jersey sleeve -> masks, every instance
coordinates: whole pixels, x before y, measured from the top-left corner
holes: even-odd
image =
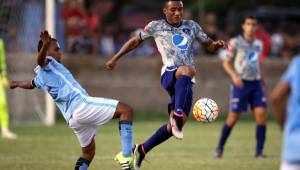
[[[155,28],[155,23],[156,22],[152,21],[146,25],[144,29],[144,30],[139,33],[139,36],[141,40],[145,40],[146,39],[154,36]]]
[[[195,22],[193,22],[195,26],[195,30],[196,36],[200,41],[204,43],[205,42],[209,41],[210,39],[208,36],[203,30],[199,24]]]
[[[227,46],[226,53],[226,58],[231,58],[235,57],[236,51],[236,44],[235,39],[231,39],[228,44]]]
[[[34,87],[40,89],[43,87],[43,82],[41,78],[40,76],[39,78],[38,74],[32,81],[33,82],[31,82]]]

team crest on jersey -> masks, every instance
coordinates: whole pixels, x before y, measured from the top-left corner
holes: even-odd
[[[191,30],[187,28],[183,28],[183,30],[182,30],[185,34],[190,35],[191,34]]]
[[[178,49],[182,50],[186,50],[188,47],[188,38],[184,36],[177,34],[172,37],[172,42]]]

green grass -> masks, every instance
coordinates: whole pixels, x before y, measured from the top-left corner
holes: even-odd
[[[219,121],[209,124],[201,124],[192,120],[185,126],[184,133],[184,141],[179,141],[173,138],[164,143],[153,150],[147,155],[148,162],[143,162],[143,170],[247,170],[275,170],[279,168],[280,158],[281,135],[277,126],[272,120],[268,125],[267,139],[265,147],[265,152],[269,157],[265,159],[254,159],[255,139],[255,122],[247,120],[242,120],[236,125],[226,146],[224,157],[220,160],[214,159],[214,152],[219,136],[223,121]],[[80,148],[76,138],[71,129],[62,123],[58,123],[55,127],[51,128],[41,127],[17,127],[13,129],[19,136],[18,140],[13,141],[0,139],[0,170],[65,170],[74,168],[74,164],[80,153]],[[120,144],[117,121],[113,121],[99,128],[96,140],[97,149],[95,158],[90,167],[90,170],[117,170],[121,168],[113,162],[113,158],[116,153],[120,151]],[[134,142],[140,143],[149,137],[164,121],[160,120],[143,121],[139,120],[134,123]]]

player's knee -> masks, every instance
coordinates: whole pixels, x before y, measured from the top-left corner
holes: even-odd
[[[95,155],[95,148],[90,148],[88,149],[84,149],[83,152],[83,158],[84,158],[91,161],[94,157]]]
[[[128,105],[123,103],[122,106],[123,104],[122,108],[123,106],[122,111],[122,117],[126,117],[126,119],[131,120],[133,117],[133,108]]]
[[[239,117],[239,113],[229,113],[228,118],[227,116],[226,124],[231,127],[233,127],[236,123]]]
[[[179,78],[181,76],[186,76],[193,77],[195,74],[195,70],[189,67],[184,65],[185,66],[181,66],[177,69],[176,73],[176,77]]]

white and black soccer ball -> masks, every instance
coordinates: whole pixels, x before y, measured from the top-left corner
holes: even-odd
[[[207,98],[201,98],[194,104],[193,109],[193,113],[194,117],[198,122],[209,123],[215,120],[219,115],[219,109],[217,104],[214,100]]]

